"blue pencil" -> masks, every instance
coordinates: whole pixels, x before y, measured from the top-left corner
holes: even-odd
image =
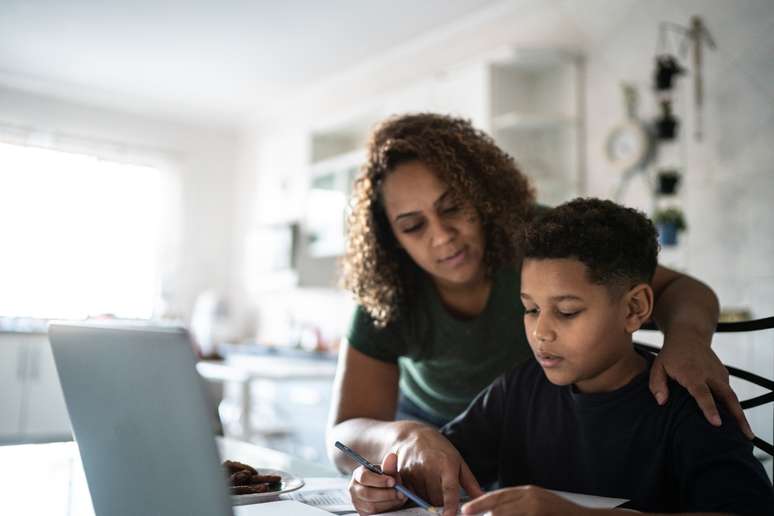
[[[335,446],[351,458],[371,471],[378,474],[382,475],[384,474],[380,466],[369,462],[363,457],[350,448],[338,441],[335,441]],[[403,494],[422,508],[430,512],[436,513],[438,510],[420,497],[410,491],[400,483],[396,482],[393,487],[394,489]]]

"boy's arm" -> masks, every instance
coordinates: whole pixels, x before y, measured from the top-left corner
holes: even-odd
[[[670,376],[688,390],[695,399],[708,421],[717,426],[721,424],[715,400],[720,400],[749,438],[754,437],[736,396],[730,386],[727,371],[710,347],[719,316],[719,305],[716,295],[708,286],[693,278],[659,265],[653,279],[653,287],[656,299],[652,318],[664,334],[664,344],[651,369],[650,388],[659,403],[665,403],[669,395],[667,380]]]
[[[475,398],[465,411],[440,430],[460,453],[479,482],[486,485],[498,479],[502,433],[506,418],[505,410],[517,410],[517,407],[507,404],[507,397],[509,381],[509,375],[504,374],[499,377]]]

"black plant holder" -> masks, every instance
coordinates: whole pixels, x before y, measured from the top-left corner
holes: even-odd
[[[672,90],[676,76],[683,75],[685,70],[678,62],[675,57],[669,54],[656,56],[656,69],[654,73],[654,79],[655,89],[662,92]]]
[[[661,103],[662,112],[660,117],[656,121],[656,133],[659,140],[671,140],[675,139],[679,125],[679,121],[672,113],[671,102],[668,100],[663,100]]]
[[[657,194],[662,195],[673,195],[676,193],[680,183],[680,175],[676,172],[672,171],[659,172],[657,178],[658,181],[657,186]]]

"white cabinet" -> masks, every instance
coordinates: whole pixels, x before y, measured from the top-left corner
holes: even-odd
[[[37,442],[71,439],[70,423],[47,337],[43,334],[3,333],[0,337],[0,389],[0,443],[19,442]]]
[[[581,153],[583,148],[582,85],[582,61],[577,55],[558,50],[515,51],[510,57],[490,65],[490,132],[499,146],[513,156],[523,173],[532,179],[540,202],[549,205],[555,205],[582,194],[585,189]]]

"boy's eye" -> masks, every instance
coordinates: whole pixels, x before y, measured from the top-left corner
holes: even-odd
[[[580,313],[580,310],[572,312],[561,311],[557,311],[561,317],[569,319],[574,317]]]
[[[442,208],[441,212],[444,214],[450,214],[459,211],[460,207],[461,206],[454,204],[456,205],[452,205]]]

